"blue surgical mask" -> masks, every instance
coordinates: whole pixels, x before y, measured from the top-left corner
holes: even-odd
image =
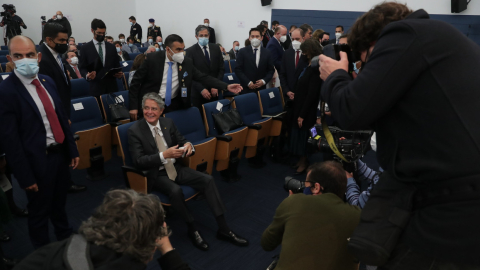
[[[37,58],[24,58],[20,60],[14,61],[17,72],[22,75],[26,77],[31,78],[37,75],[39,71],[38,60]]]
[[[238,51],[239,50],[239,46],[235,46],[235,50]]]
[[[161,42],[157,42],[161,47],[163,43]]]
[[[119,52],[121,51],[121,48],[120,47],[116,47],[116,51]]]
[[[133,22],[130,22],[130,25],[133,25]]]
[[[313,195],[312,190],[311,192],[311,187],[305,187],[303,193],[306,195]]]
[[[134,45],[131,43],[129,43],[128,46],[131,47]]]
[[[355,73],[358,74],[360,70],[360,69],[357,68],[356,63],[353,63],[353,68]]]
[[[153,39],[150,39],[148,40],[150,44],[151,43],[153,42]]]
[[[200,37],[198,40],[200,45],[203,46],[204,46],[208,45],[209,41],[209,39],[205,37]]]
[[[160,49],[158,48],[156,48],[157,53]]]

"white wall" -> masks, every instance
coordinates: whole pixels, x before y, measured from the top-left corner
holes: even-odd
[[[356,11],[366,11],[376,4],[380,3],[380,0],[279,0],[273,0],[270,6],[262,7],[259,0],[177,0],[166,5],[166,1],[136,0],[137,19],[142,26],[147,24],[149,18],[153,17],[161,28],[164,38],[172,33],[180,34],[188,47],[195,43],[194,30],[198,24],[202,24],[205,17],[209,17],[211,25],[215,30],[217,37],[217,41],[230,50],[233,40],[239,40],[242,48],[244,40],[248,37],[248,31],[251,27],[255,27],[262,20],[271,21],[271,9],[294,9],[317,10]],[[450,14],[451,0],[427,0],[403,1],[398,2],[407,3],[413,10],[422,8],[432,14]],[[476,0],[470,3],[467,10],[460,14],[464,15],[480,15],[480,1]],[[237,27],[240,20],[244,22],[244,28]]]
[[[37,44],[41,39],[41,23],[40,16],[45,15],[49,20],[59,10],[63,12],[64,16],[69,16],[72,29],[72,34],[76,39],[77,42],[83,42],[91,40],[93,36],[90,30],[91,21],[95,18],[102,19],[105,23],[107,27],[107,34],[117,38],[120,31],[128,35],[130,28],[128,17],[135,14],[135,0],[1,0],[1,3],[15,4],[17,15],[23,19],[28,28],[22,30],[22,34],[32,38]]]

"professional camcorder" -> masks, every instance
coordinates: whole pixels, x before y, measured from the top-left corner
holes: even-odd
[[[15,7],[13,4],[3,4],[2,6],[4,10],[4,12],[0,12],[0,16],[2,16],[4,21],[4,22],[9,21],[10,21],[12,17],[12,13],[14,13],[16,12]]]
[[[299,193],[303,193],[303,191],[305,188],[305,182],[295,179],[290,176],[285,177],[284,188],[287,192],[290,190],[295,194]]]

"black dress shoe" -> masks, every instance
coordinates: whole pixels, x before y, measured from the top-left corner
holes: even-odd
[[[10,269],[14,267],[18,262],[17,260],[4,257],[2,257],[2,260],[5,265],[6,266]]]
[[[249,242],[245,239],[235,234],[234,232],[230,231],[227,233],[223,233],[225,232],[218,231],[217,234],[217,238],[221,240],[228,241],[238,246],[248,246]]]
[[[69,193],[76,193],[81,192],[86,190],[86,186],[84,185],[77,185],[73,184],[75,185],[71,185],[68,190]]]
[[[6,242],[10,240],[10,237],[7,233],[3,232],[0,236],[0,241],[2,242]]]
[[[188,233],[188,235],[195,247],[199,248],[201,250],[206,251],[209,249],[209,245],[207,243],[202,237],[198,231],[196,231],[192,233]]]
[[[28,215],[28,211],[27,209],[23,209],[16,207],[15,209],[11,209],[11,213],[15,215],[15,216],[22,217],[27,217]]]

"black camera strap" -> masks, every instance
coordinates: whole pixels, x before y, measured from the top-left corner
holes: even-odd
[[[344,161],[348,163],[350,163],[341,153],[338,149],[335,143],[333,136],[330,131],[325,119],[325,103],[323,100],[321,103],[321,116],[322,128],[326,139],[330,147],[334,153]]]

